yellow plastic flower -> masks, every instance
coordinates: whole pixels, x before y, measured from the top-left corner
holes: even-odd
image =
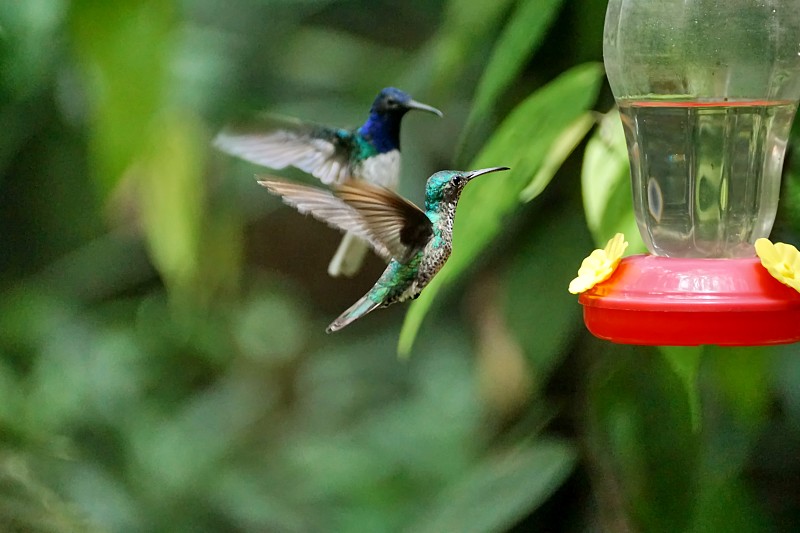
[[[793,245],[778,242],[774,244],[766,238],[760,238],[755,243],[756,252],[760,259],[762,264],[775,279],[788,286],[800,292],[800,253]]]
[[[617,233],[607,244],[604,249],[595,249],[588,257],[584,259],[578,271],[578,277],[572,280],[569,286],[569,292],[573,294],[578,294],[587,291],[596,285],[608,279],[616,269],[628,244],[624,239],[623,233]]]

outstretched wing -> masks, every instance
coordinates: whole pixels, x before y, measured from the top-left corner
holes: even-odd
[[[427,215],[414,204],[389,189],[364,182],[348,181],[336,187],[336,195],[353,208],[358,211],[365,221],[370,232],[374,235],[391,251],[393,256],[403,263],[417,250],[425,245],[433,235],[433,226]]]
[[[293,119],[264,114],[256,117],[230,124],[215,137],[214,145],[221,150],[256,164],[276,169],[292,166],[311,174],[327,184],[341,183],[351,177],[350,156],[354,142],[353,133],[347,130],[330,128]]]
[[[258,181],[272,193],[281,196],[284,202],[301,212],[312,216],[342,231],[354,233],[368,242],[378,255],[388,262],[393,258],[403,262],[429,240],[433,233],[431,220],[420,209],[390,190],[361,182],[349,181],[331,191],[271,178]]]

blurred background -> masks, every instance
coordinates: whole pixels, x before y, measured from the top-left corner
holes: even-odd
[[[625,231],[633,252],[641,251],[632,217],[625,145],[601,67],[604,0],[411,0],[406,2],[301,0],[0,0],[0,532],[208,532],[800,531],[800,354],[795,346],[743,349],[656,349],[617,346],[595,340],[584,329],[577,299],[565,290],[584,256],[618,231]],[[355,279],[330,279],[325,268],[340,239],[335,231],[283,205],[254,182],[259,168],[214,151],[210,139],[234,114],[264,110],[343,127],[360,126],[378,89],[395,85],[445,112],[444,119],[413,112],[404,119],[402,194],[420,203],[426,177],[439,169],[509,165],[513,171],[471,183],[458,213],[454,256],[438,282],[416,302],[375,312],[337,334],[325,335],[325,326],[369,288],[383,269],[375,257]],[[796,244],[800,241],[800,173],[789,163],[775,237]],[[310,182],[301,172],[284,176]]]

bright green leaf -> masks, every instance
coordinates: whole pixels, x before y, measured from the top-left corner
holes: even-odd
[[[199,126],[192,117],[176,113],[166,115],[159,125],[158,132],[153,134],[150,152],[136,168],[133,174],[138,180],[143,222],[149,248],[154,263],[171,290],[183,291],[184,296],[196,291],[199,271],[201,229],[204,205],[204,184],[202,179],[203,151],[207,144],[198,131]]]
[[[414,68],[409,71],[408,78],[404,86],[411,87],[428,86],[427,94],[435,100],[453,94],[453,86],[457,84],[462,73],[498,26],[512,1],[508,0],[499,0],[488,2],[476,2],[472,0],[449,0],[446,5],[444,19],[441,29],[430,43],[419,52]]]
[[[602,246],[617,232],[623,233],[630,244],[627,250],[628,254],[645,252],[645,248],[638,231],[633,212],[628,159],[624,134],[617,110],[603,116],[599,127],[587,144],[582,171],[582,187],[585,213],[588,226],[597,246]]]
[[[441,283],[435,283],[437,278],[434,278],[433,282],[428,285],[418,299],[411,304],[405,317],[398,341],[398,356],[405,358],[409,356],[420,327],[442,285]],[[422,299],[424,294],[425,299]]]
[[[500,96],[518,76],[542,40],[561,7],[563,0],[522,0],[510,17],[508,23],[500,36],[476,90],[475,100],[462,133],[461,147],[472,132],[475,124],[485,120]]]
[[[503,457],[488,460],[468,473],[466,477],[444,492],[433,505],[429,513],[409,530],[417,533],[436,532],[486,533],[506,530],[531,511],[539,507],[566,479],[574,467],[576,456],[575,450],[568,444],[553,442],[538,442],[531,448],[513,452]]]
[[[520,194],[520,201],[529,202],[539,195],[549,183],[566,160],[591,129],[595,122],[592,113],[585,113],[573,122],[556,140],[538,172],[534,176],[530,183]]]
[[[93,175],[99,191],[105,196],[111,191],[127,169],[146,148],[148,134],[166,93],[168,79],[170,35],[174,28],[175,3],[171,0],[124,0],[116,2],[74,2],[71,9],[71,30],[78,61],[87,83],[87,101],[91,102],[90,152],[92,157]]]
[[[512,171],[494,174],[474,181],[465,190],[461,198],[455,222],[453,252],[447,264],[409,309],[400,337],[398,351],[402,356],[409,353],[423,319],[441,288],[459,277],[476,259],[480,253],[503,228],[503,221],[519,204],[519,194],[543,164],[553,144],[570,125],[594,104],[603,72],[599,64],[587,64],[575,67],[529,97],[513,110],[482,150],[470,168],[479,168],[501,165],[510,166]]]

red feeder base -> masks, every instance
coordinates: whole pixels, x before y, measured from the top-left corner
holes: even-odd
[[[800,341],[800,293],[774,279],[756,258],[736,259],[685,259],[641,255],[624,258],[610,279],[581,294],[579,301],[584,307],[584,320],[591,333],[600,338],[621,344],[687,346],[709,344],[729,346],[744,346],[792,343]]]

